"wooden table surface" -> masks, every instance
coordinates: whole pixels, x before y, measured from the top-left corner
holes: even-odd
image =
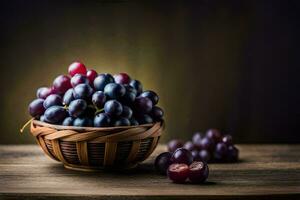
[[[240,150],[241,156],[240,162],[232,164],[209,164],[210,174],[207,182],[201,185],[183,184],[173,184],[166,177],[156,174],[153,169],[153,160],[158,153],[164,150],[165,146],[159,146],[149,159],[147,160],[136,169],[122,173],[102,172],[95,173],[74,171],[65,169],[62,164],[52,160],[44,155],[41,149],[36,145],[0,145],[0,199],[46,199],[55,197],[55,199],[83,199],[87,198],[98,199],[185,199],[218,199],[300,199],[300,145],[237,145]]]

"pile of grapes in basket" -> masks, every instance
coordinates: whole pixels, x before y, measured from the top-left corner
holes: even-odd
[[[159,107],[155,105],[160,101],[158,95],[152,90],[143,91],[143,87],[141,82],[133,79],[125,73],[120,73],[113,76],[107,73],[98,74],[95,70],[87,70],[84,64],[79,62],[75,62],[70,65],[68,71],[70,75],[60,75],[55,78],[51,87],[42,87],[37,90],[37,98],[30,103],[29,108],[29,112],[31,116],[43,122],[60,125],[69,126],[89,127],[132,126],[143,124],[147,124],[163,120],[164,111]]]

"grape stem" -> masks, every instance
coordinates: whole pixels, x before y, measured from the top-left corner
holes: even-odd
[[[100,109],[97,109],[95,113],[95,115],[96,115],[102,112],[103,110],[104,112],[104,108]]]
[[[32,118],[26,122],[20,130],[20,133],[23,133],[24,129],[36,118]]]

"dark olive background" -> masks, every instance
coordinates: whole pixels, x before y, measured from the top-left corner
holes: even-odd
[[[27,104],[34,99],[37,87],[50,85],[57,75],[67,73],[67,67],[73,60],[81,60],[89,67],[101,72],[115,73],[120,72],[127,72],[133,77],[142,81],[145,88],[155,90],[160,96],[160,106],[165,109],[166,129],[161,141],[166,141],[174,137],[189,138],[196,129],[203,131],[213,126],[233,135],[236,142],[243,143],[295,143],[300,142],[300,134],[297,128],[299,121],[299,39],[299,3],[294,1],[153,1],[148,3],[135,1],[41,1],[20,0],[18,1],[1,1],[0,15],[1,35],[0,122],[1,129],[0,143],[31,143],[35,141],[27,129],[24,135],[19,135],[19,128],[30,118],[27,112]]]

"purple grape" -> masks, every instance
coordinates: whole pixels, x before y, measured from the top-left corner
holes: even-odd
[[[121,115],[121,117],[128,118],[129,120],[132,116],[133,112],[131,108],[127,106],[123,106],[123,111]]]
[[[50,88],[46,87],[42,87],[37,90],[37,95],[36,93],[37,97],[37,98],[46,99],[51,93],[52,95],[52,91],[54,91]]]
[[[75,99],[79,99],[90,100],[91,97],[93,93],[93,89],[87,84],[81,84],[77,85],[74,89],[74,90],[73,94]]]
[[[202,141],[201,139],[199,143],[200,149],[204,149],[209,151],[213,151],[214,147],[215,147],[215,143],[214,142],[211,138],[206,137],[202,139]]]
[[[89,84],[89,80],[88,79],[85,75],[79,74],[75,74],[71,79],[71,83],[72,87],[74,87],[80,84]]]
[[[192,143],[194,142],[188,141],[183,145],[183,149],[184,148],[190,151],[191,151],[195,149],[195,145]]]
[[[124,73],[121,73],[114,75],[114,79],[116,83],[121,84],[129,84],[131,80],[131,79],[128,74]]]
[[[152,102],[149,98],[145,97],[137,97],[135,100],[134,105],[135,103],[135,109],[140,113],[145,113],[143,114],[149,113],[152,109]]]
[[[39,120],[42,122],[46,122],[46,119],[44,115],[41,115]]]
[[[172,155],[170,152],[166,152],[162,153],[156,157],[155,162],[155,168],[158,173],[165,175],[167,172],[168,167],[172,164],[171,163],[170,159]]]
[[[133,87],[137,92],[137,95],[141,94],[143,90],[143,87],[140,81],[136,80],[131,80],[130,84],[129,85]]]
[[[228,146],[227,159],[227,161],[231,162],[235,162],[238,161],[239,151],[235,146],[231,145],[232,146]]]
[[[205,162],[197,161],[195,162],[193,162],[189,167],[189,173],[188,177],[191,182],[194,183],[201,183],[205,182],[208,177],[209,173],[209,169],[207,164]]]
[[[73,93],[74,92],[73,88],[68,89],[70,90],[66,90],[68,91],[64,94],[63,99],[63,103],[64,105],[68,105],[75,99]]]
[[[58,94],[64,94],[68,89],[72,87],[70,82],[70,78],[69,77],[64,75],[59,75],[61,76],[56,77],[53,83],[53,86],[55,90]]]
[[[101,113],[97,114],[94,118],[94,126],[97,127],[106,127],[110,126],[111,120],[111,119],[108,114],[104,113]]]
[[[123,110],[123,106],[116,100],[110,100],[105,103],[104,108],[105,113],[109,114],[111,116],[120,116],[122,114]]]
[[[93,126],[93,122],[92,120],[88,118],[83,117],[81,118],[76,118],[73,123],[74,126],[83,127],[91,127]]]
[[[62,99],[60,95],[54,94],[52,94],[48,96],[45,100],[43,104],[43,105],[45,108],[46,109],[50,107],[55,105],[60,106],[62,106]]]
[[[61,106],[53,106],[51,107],[50,107],[46,110],[44,114],[45,116],[45,120],[50,123],[55,124],[59,124],[65,119],[67,115],[67,111]]]
[[[231,135],[226,135],[222,138],[222,142],[226,144],[228,146],[233,144],[233,140]]]
[[[80,116],[85,113],[85,112],[87,108],[87,104],[85,100],[79,99],[75,99],[77,100],[72,101],[69,106],[69,112],[70,116],[75,117],[75,118]]]
[[[146,97],[149,98],[152,102],[153,105],[156,105],[158,103],[159,99],[158,95],[153,91],[149,90],[147,91],[145,91],[139,95],[142,97]]]
[[[125,95],[126,91],[125,87],[123,85],[114,83],[110,83],[106,85],[104,89],[104,94],[111,99],[119,99],[123,96]]]
[[[92,96],[92,101],[95,106],[99,109],[99,108],[103,108],[107,98],[106,99],[106,94],[105,96],[104,92],[100,91],[96,91]]]
[[[124,86],[126,90],[125,94],[120,99],[120,101],[126,105],[132,105],[132,104],[134,101],[136,97],[137,93],[137,92],[132,86],[128,85],[124,85]]]
[[[223,161],[225,160],[227,156],[228,148],[226,144],[221,142],[219,143],[217,143],[214,154],[215,159],[218,161]]]
[[[204,162],[209,162],[211,158],[209,151],[205,150],[200,150],[199,153],[200,160]]]
[[[191,153],[191,152],[183,148],[181,148],[177,149],[172,155],[171,160],[172,163],[184,163],[188,165],[190,165],[193,161],[193,157]]]
[[[44,114],[45,110],[44,105],[43,107],[44,99],[36,99],[34,100],[30,103],[28,108],[29,112],[32,117],[38,117]]]
[[[113,125],[117,127],[120,126],[130,126],[130,122],[129,119],[122,117],[120,118],[119,118],[113,122]]]
[[[137,119],[138,119],[139,124],[149,124],[153,123],[153,120],[149,115],[145,114],[143,115],[139,115]]]
[[[108,74],[99,74],[94,80],[93,85],[94,83],[94,87],[96,91],[104,91],[105,86],[110,83],[114,83],[114,77],[113,79],[112,75]]]
[[[221,141],[222,137],[222,136],[219,130],[215,129],[209,129],[206,133],[206,137],[213,139],[214,142],[216,143]]]
[[[160,107],[156,106],[155,105],[152,109],[150,114],[155,121],[161,121],[163,118],[164,113],[162,109]]]
[[[175,163],[170,165],[167,171],[167,175],[170,180],[171,180],[175,183],[184,183],[187,178],[188,178],[189,172],[189,166],[183,163]]]
[[[192,138],[192,142],[195,143],[196,143],[202,139],[202,134],[199,132],[195,132]]]
[[[62,123],[63,126],[73,126],[74,118],[72,117],[68,117],[64,119]]]
[[[201,161],[201,156],[200,158],[199,151],[197,150],[192,150],[191,153],[193,157],[193,161]]]
[[[169,141],[167,145],[168,150],[169,152],[173,152],[177,149],[182,147],[183,146],[183,142],[182,141],[177,139],[172,139],[174,140]]]

